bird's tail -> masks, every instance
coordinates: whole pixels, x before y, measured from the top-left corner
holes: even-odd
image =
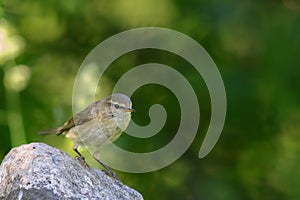
[[[59,135],[63,133],[64,131],[63,132],[62,127],[58,127],[58,128],[51,129],[38,132],[38,134],[44,135],[49,134],[55,134]]]

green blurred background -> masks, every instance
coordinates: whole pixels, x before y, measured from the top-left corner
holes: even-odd
[[[100,0],[96,1],[76,0],[21,0],[6,0],[1,3],[0,18],[0,162],[11,148],[25,143],[36,142],[44,142],[73,155],[71,142],[63,137],[37,135],[38,131],[59,126],[72,115],[71,105],[73,85],[77,71],[85,57],[94,47],[107,38],[120,32],[137,27],[152,26],[170,28],[188,35],[200,43],[209,53],[217,65],[223,78],[227,93],[228,107],[226,123],[220,139],[211,153],[203,159],[198,159],[198,153],[210,119],[210,98],[205,84],[190,64],[178,56],[159,50],[142,50],[129,53],[116,60],[106,72],[103,80],[106,86],[99,93],[99,98],[106,96],[112,89],[116,81],[127,71],[139,64],[154,62],[166,64],[176,69],[188,79],[197,94],[201,111],[201,119],[199,131],[192,145],[181,158],[167,167],[158,171],[141,174],[117,173],[123,182],[141,192],[145,199],[292,199],[297,199],[300,195],[300,63],[300,3],[296,0],[235,1],[231,0],[224,1],[190,0],[186,1],[172,0]],[[133,116],[133,120],[141,126],[149,123],[148,111],[150,106],[156,103],[164,105],[168,113],[168,121],[159,134],[147,139],[139,139],[123,134],[117,142],[120,147],[137,152],[146,152],[160,148],[172,140],[179,124],[180,116],[179,105],[173,93],[164,87],[157,85],[145,85],[134,93],[132,97],[134,106],[137,111]],[[94,167],[99,167],[85,151],[85,155]]]

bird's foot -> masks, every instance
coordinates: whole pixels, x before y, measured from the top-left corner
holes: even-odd
[[[115,173],[111,170],[110,170],[105,169],[101,171],[103,172],[107,175],[114,179],[119,181],[119,179],[117,175],[115,174],[117,173]]]
[[[86,159],[82,156],[76,156],[75,158],[84,168],[89,169],[90,169],[90,167],[85,160]]]

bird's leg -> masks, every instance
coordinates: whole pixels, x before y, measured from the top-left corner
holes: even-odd
[[[101,165],[104,167],[105,171],[105,173],[113,178],[118,181],[120,181],[117,176],[116,173],[113,172],[109,167],[99,160],[96,156],[96,154],[99,155],[99,151],[98,151],[94,153],[93,156],[96,161]]]
[[[78,150],[77,147],[74,147],[73,150],[79,155],[75,157],[76,161],[77,159],[81,165],[86,168],[89,169],[89,165],[86,163],[85,159]]]

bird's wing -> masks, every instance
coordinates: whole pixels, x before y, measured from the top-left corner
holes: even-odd
[[[72,117],[66,122],[65,122],[63,126],[53,129],[42,131],[38,133],[40,134],[48,134],[55,133],[58,135],[69,130],[75,126],[81,125],[93,119],[101,117],[99,114],[101,106],[102,102],[101,100],[95,102],[90,104],[90,105],[80,112],[76,114]]]
[[[74,127],[74,124],[73,117],[70,119],[65,123],[64,124],[63,126],[57,128],[41,131],[37,134],[43,134],[41,135],[47,134],[51,134],[55,133],[55,134],[59,135],[66,131],[67,131],[73,127]]]
[[[72,119],[73,119],[73,126],[76,125],[81,125],[93,119],[98,118],[99,118],[99,112],[100,112],[99,108],[101,108],[101,105],[98,105],[102,103],[101,101],[97,101],[91,104],[86,108],[80,112],[74,115]]]

